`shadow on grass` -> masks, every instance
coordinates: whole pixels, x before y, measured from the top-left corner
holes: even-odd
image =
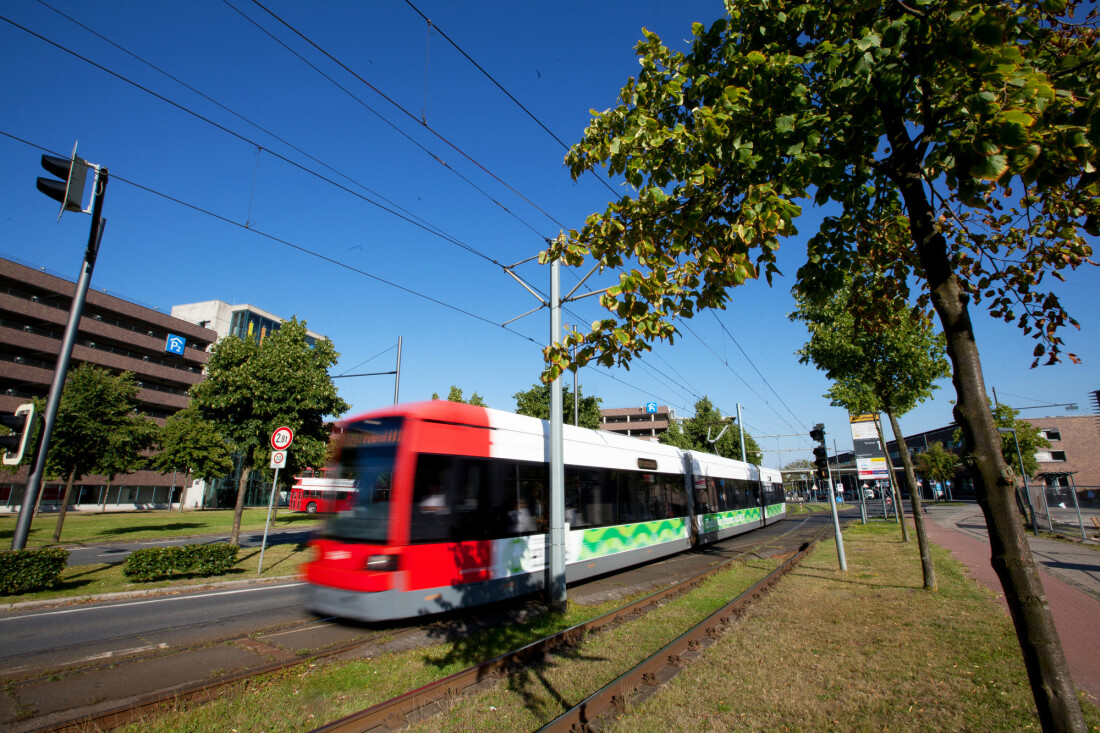
[[[206,527],[203,523],[185,522],[174,522],[161,525],[153,525],[111,528],[102,530],[101,533],[104,536],[116,536],[149,532],[158,531],[181,531],[185,530]]]

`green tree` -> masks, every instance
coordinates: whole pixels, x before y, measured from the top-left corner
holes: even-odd
[[[230,474],[234,467],[228,441],[215,424],[202,418],[192,406],[169,416],[156,437],[159,450],[151,459],[153,466],[164,474],[170,471],[184,471],[183,485],[187,484],[187,476],[192,475],[208,481]]]
[[[543,257],[580,265],[588,255],[610,268],[634,265],[601,300],[612,316],[546,349],[546,379],[572,367],[570,351],[577,347],[577,362],[623,363],[676,333],[673,320],[725,304],[729,289],[761,274],[772,280],[780,238],[794,236],[803,200],[827,207],[798,274],[798,287],[807,295],[822,300],[852,272],[865,299],[864,318],[873,319],[881,303],[908,300],[910,284],[917,284],[919,307],[934,309],[946,338],[956,394],[955,418],[974,457],[975,486],[991,537],[992,559],[1015,624],[1040,720],[1045,729],[1083,730],[1084,724],[1060,643],[1023,530],[1012,507],[1013,488],[988,405],[968,308],[984,301],[992,316],[1015,322],[1037,341],[1034,357],[1060,358],[1062,326],[1076,324],[1043,280],[1092,261],[1086,235],[1100,232],[1100,180],[1096,154],[1100,121],[1096,14],[1079,21],[1079,1],[928,0],[861,2],[727,0],[728,16],[707,27],[696,22],[689,53],[672,52],[647,30],[637,47],[641,71],[624,85],[619,106],[598,114],[565,159],[574,177],[602,165],[633,189],[551,247]]]
[[[532,386],[529,390],[518,392],[512,396],[516,401],[516,413],[546,420],[550,418],[550,407],[551,385],[547,383],[539,383]],[[600,408],[603,399],[593,396],[584,396],[582,387],[577,387],[578,401],[579,427],[598,429],[601,421]],[[566,385],[563,389],[563,420],[565,424],[572,425],[574,416],[573,391]]]
[[[660,442],[690,450],[696,450],[738,460],[741,460],[741,447],[736,418],[723,417],[707,396],[703,396],[694,405],[695,413],[693,417],[685,419],[682,424],[668,430],[659,437]],[[759,465],[762,459],[762,452],[752,435],[746,429],[745,434],[745,449],[747,462]]]
[[[471,396],[469,400],[464,399],[462,389],[452,384],[446,401],[467,404],[483,407],[488,407],[481,396],[475,391]],[[438,393],[433,393],[432,400],[439,400]]]
[[[833,404],[847,408],[850,414],[877,414],[885,412],[890,422],[904,466],[913,512],[925,589],[934,591],[937,586],[913,464],[897,419],[930,397],[938,386],[934,383],[950,374],[945,354],[945,341],[925,314],[894,302],[887,302],[871,324],[856,315],[855,301],[860,297],[849,286],[836,291],[827,301],[815,302],[796,294],[799,309],[789,317],[805,323],[811,339],[797,352],[802,363],[812,362],[834,382],[827,395]],[[898,512],[903,540],[908,541],[904,517]],[[895,505],[900,507],[900,492],[895,490]],[[893,461],[886,461],[893,479]]]
[[[116,475],[133,471],[143,465],[142,453],[152,442],[157,427],[153,422],[135,412],[139,387],[132,372],[117,374],[84,362],[68,373],[59,403],[46,462],[46,475],[66,480],[53,537],[55,543],[60,541],[72,487],[75,481],[90,473],[99,473],[113,479]]]
[[[943,443],[935,440],[927,450],[917,455],[916,459],[918,470],[930,481],[946,482],[954,479],[956,470],[960,460],[958,456],[944,448]]]
[[[230,543],[238,542],[245,495],[252,471],[269,472],[270,435],[279,426],[288,426],[296,435],[287,456],[287,466],[283,474],[288,487],[292,477],[305,467],[321,465],[325,457],[330,428],[324,421],[325,416],[339,417],[350,408],[339,396],[328,371],[339,357],[330,339],[320,339],[311,347],[306,340],[306,323],[293,318],[260,341],[230,337],[219,341],[212,351],[205,380],[191,388],[192,405],[199,416],[217,425],[243,460]]]

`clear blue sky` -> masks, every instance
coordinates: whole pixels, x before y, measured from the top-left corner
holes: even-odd
[[[721,2],[643,0],[551,3],[415,1],[434,28],[403,1],[307,3],[271,0],[270,9],[377,90],[373,90],[251,2],[152,3],[124,0],[103,4],[53,0],[49,4],[122,47],[123,51],[34,0],[10,0],[0,14],[88,60],[80,59],[6,22],[0,22],[0,160],[0,251],[75,280],[90,218],[69,213],[57,224],[55,203],[35,190],[41,147],[67,155],[77,139],[82,157],[110,168],[112,178],[104,205],[108,224],[92,285],[157,308],[212,299],[252,304],[285,317],[296,315],[333,340],[342,356],[335,373],[393,370],[398,336],[404,339],[400,398],[406,401],[446,394],[451,384],[480,393],[492,407],[514,410],[513,394],[536,382],[550,322],[546,310],[498,327],[539,304],[494,263],[511,264],[533,256],[553,237],[605,206],[610,192],[592,176],[573,182],[563,164],[564,149],[439,34],[448,36],[564,142],[577,141],[593,110],[613,106],[623,82],[638,69],[633,47],[645,26],[671,45],[683,47],[693,21],[711,22],[722,13]],[[791,284],[821,212],[806,208],[798,236],[783,243],[776,285],[753,283],[734,291],[729,310],[689,320],[675,346],[662,345],[629,371],[586,368],[581,375],[583,393],[600,396],[605,407],[640,406],[653,399],[688,416],[697,397],[706,394],[728,415],[741,403],[747,428],[761,439],[769,466],[811,456],[806,429],[821,420],[841,451],[852,445],[845,413],[823,400],[827,380],[793,355],[806,339],[802,325],[789,323]],[[1029,369],[1033,341],[974,309],[987,386],[1014,407],[1075,402],[1087,413],[1090,390],[1099,388],[1100,271],[1089,268],[1070,274],[1058,292],[1083,329],[1063,334],[1083,363]],[[342,396],[359,412],[393,401],[392,377],[372,377],[339,381]],[[935,398],[901,420],[907,433],[949,424],[953,389],[945,382]],[[594,297],[572,305],[564,321],[602,317]],[[550,271],[532,262],[516,269],[545,293]],[[254,25],[259,25],[344,87],[339,88]],[[277,242],[273,237],[381,279],[374,279]],[[179,108],[103,70],[89,60],[175,103]],[[1053,408],[1023,411],[1025,417],[1068,413]],[[129,53],[154,64],[194,90],[153,70]],[[343,189],[281,159],[276,154],[338,183]],[[567,272],[562,281],[567,291],[577,280]],[[612,285],[611,274],[591,284]]]

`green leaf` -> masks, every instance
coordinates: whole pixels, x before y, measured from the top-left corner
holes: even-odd
[[[979,162],[970,168],[969,173],[972,177],[984,180],[995,181],[999,179],[1008,169],[1008,162],[1006,156],[1001,154],[984,156]]]

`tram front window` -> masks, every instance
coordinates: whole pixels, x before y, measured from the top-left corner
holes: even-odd
[[[377,420],[365,420],[348,426],[342,437],[338,470],[338,478],[354,480],[357,492],[355,502],[350,508],[334,515],[322,531],[325,536],[376,543],[385,543],[388,538],[388,530],[392,482],[396,451],[401,438],[402,418],[384,418]]]

